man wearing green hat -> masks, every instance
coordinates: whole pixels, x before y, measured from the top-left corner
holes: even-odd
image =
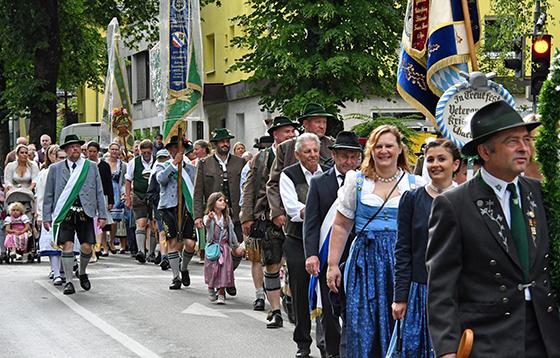
[[[322,105],[315,103],[308,103],[304,108],[302,114],[298,119],[299,123],[304,126],[304,132],[316,134],[319,138],[321,143],[320,148],[320,163],[330,168],[333,164],[331,150],[328,148],[334,144],[334,139],[326,134],[329,130],[337,125],[338,119],[332,114],[327,112]],[[275,159],[270,172],[270,177],[267,186],[267,194],[270,206],[272,220],[277,227],[283,227],[286,219],[285,213],[280,195],[279,184],[280,175],[283,169],[297,162],[295,155],[295,146],[296,140],[294,138],[285,142],[278,146]]]
[[[281,286],[279,273],[282,256],[283,233],[271,223],[269,215],[270,211],[266,194],[266,183],[269,177],[270,170],[275,157],[278,146],[285,141],[295,137],[295,130],[298,125],[285,116],[274,117],[272,126],[268,129],[268,133],[275,139],[272,146],[259,152],[254,158],[243,189],[243,204],[240,217],[245,235],[250,236],[246,246],[249,259],[252,263],[252,276],[256,291],[256,299],[254,303],[254,310],[264,310],[265,303],[264,299],[265,291],[271,307],[271,313],[267,328],[279,328],[283,326],[283,321],[280,309],[280,290]],[[263,263],[266,267],[263,280]]]
[[[483,165],[475,177],[461,186],[437,196],[434,200],[429,225],[429,240],[426,254],[428,273],[428,308],[429,328],[436,357],[456,357],[463,328],[471,328],[475,334],[471,357],[560,357],[560,316],[551,288],[549,269],[550,241],[546,214],[539,182],[521,175],[529,162],[531,138],[529,132],[541,123],[525,123],[517,112],[503,100],[484,106],[475,113],[470,124],[472,139],[462,149],[464,155],[479,155]]]
[[[203,227],[202,219],[204,215],[206,201],[211,194],[215,192],[222,192],[227,199],[228,206],[230,210],[230,216],[233,221],[236,235],[239,242],[243,241],[241,225],[239,218],[240,208],[239,204],[240,196],[240,184],[241,172],[245,164],[245,160],[239,157],[230,154],[231,145],[229,140],[235,138],[227,128],[219,128],[214,131],[210,140],[214,146],[215,150],[214,154],[199,160],[196,176],[193,203],[195,218],[195,225],[199,228]],[[235,287],[226,288],[227,293],[233,296],[237,293]],[[234,269],[239,265],[241,258],[233,257]]]

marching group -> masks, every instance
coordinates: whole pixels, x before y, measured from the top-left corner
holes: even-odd
[[[244,257],[250,261],[255,294],[253,310],[264,311],[268,300],[268,329],[283,327],[282,303],[295,326],[293,336],[299,358],[310,356],[312,320],[316,322],[316,343],[323,357],[455,357],[463,330],[470,327],[476,336],[470,357],[560,357],[560,342],[554,337],[560,329],[559,313],[549,276],[549,234],[542,194],[535,167],[533,140],[538,121],[526,122],[505,102],[495,102],[476,111],[471,122],[472,140],[459,149],[451,140],[436,139],[427,143],[414,170],[409,166],[407,149],[399,129],[388,124],[374,128],[363,147],[354,132],[342,131],[334,138],[326,135],[339,124],[337,118],[315,102],[306,105],[296,123],[285,116],[275,117],[266,135],[257,140],[258,153],[253,157],[240,142],[231,147],[232,134],[225,127],[214,131],[209,141],[190,142],[176,136],[164,144],[161,137],[136,143],[132,157],[121,142],[110,143],[105,159],[100,157],[100,145],[69,134],[60,146],[50,143],[48,136],[41,136],[41,149],[33,153],[23,137],[6,159],[4,183],[7,198],[11,191],[34,191],[37,212],[28,211],[20,202],[11,202],[4,220],[5,235],[3,256],[21,260],[35,229],[39,231],[39,252],[50,259],[53,285],[63,286],[63,294],[75,294],[71,271],[75,273],[83,290],[92,288],[86,270],[88,263],[115,252],[115,238],[121,239],[121,254],[129,250],[138,263],[154,262],[172,271],[171,291],[190,286],[189,264],[195,255],[204,259],[204,278],[210,302],[225,305],[227,296],[237,295],[234,272]],[[465,176],[473,157],[477,157],[476,169]],[[282,273],[288,278],[283,286]]]

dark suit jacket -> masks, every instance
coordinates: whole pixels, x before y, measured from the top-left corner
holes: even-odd
[[[525,353],[525,338],[526,304],[523,288],[518,285],[525,283],[510,231],[503,212],[493,190],[479,176],[451,191],[439,196],[434,200],[429,226],[429,239],[427,251],[428,283],[428,316],[431,339],[437,356],[457,350],[462,332],[465,328],[473,329],[475,338],[471,358],[488,357],[523,357]],[[528,226],[529,254],[529,281],[532,285],[531,290],[532,302],[538,323],[549,357],[560,357],[560,317],[551,290],[549,270],[549,238],[546,214],[543,205],[541,189],[537,181],[523,177],[519,177],[522,206]]]
[[[107,205],[114,205],[114,195],[112,183],[111,169],[109,164],[105,161],[101,160],[98,164],[99,173],[100,175],[103,188],[103,192],[105,196],[107,196]]]
[[[337,198],[337,193],[339,188],[334,167],[320,175],[311,179],[307,199],[303,226],[304,236],[304,248],[306,258],[313,256],[319,256],[320,232],[323,221],[332,205]],[[345,262],[354,236],[352,232],[346,243],[340,262]]]
[[[193,201],[193,207],[195,215],[195,219],[203,217],[207,198],[214,192],[223,192],[223,171],[214,154],[199,161],[197,168],[195,180],[195,191]],[[240,209],[239,203],[240,195],[240,182],[241,172],[246,163],[244,159],[230,154],[226,167],[228,176],[228,184],[232,202],[230,205],[233,211],[232,221],[238,222]]]
[[[410,286],[412,281],[425,284],[427,281],[426,258],[426,250],[428,239],[428,225],[433,199],[426,191],[426,187],[421,187],[416,189],[404,192],[401,197],[398,208],[398,236],[395,248],[395,277],[394,302],[408,302]]]

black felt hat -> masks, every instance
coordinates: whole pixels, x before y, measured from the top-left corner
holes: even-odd
[[[63,150],[67,147],[66,146],[73,144],[78,144],[82,145],[86,143],[85,142],[84,140],[80,140],[78,136],[74,134],[70,134],[65,137],[65,141],[64,143],[60,145],[60,149],[64,149]]]
[[[272,136],[266,135],[268,136],[262,136],[258,139],[255,139],[255,143],[253,146],[253,148],[258,149],[263,149],[271,146],[274,142],[274,140]]]
[[[349,131],[342,131],[338,133],[335,141],[335,145],[329,146],[329,149],[334,150],[347,150],[362,151],[363,149],[359,142],[357,135],[353,132]]]
[[[519,127],[526,127],[529,132],[540,125],[540,122],[534,122],[526,123],[515,109],[510,106],[506,101],[498,101],[489,104],[481,108],[474,114],[470,123],[471,134],[473,139],[465,144],[461,149],[462,155],[473,156],[478,155],[477,146],[485,141],[495,134],[502,131]]]

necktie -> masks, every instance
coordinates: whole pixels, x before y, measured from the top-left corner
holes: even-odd
[[[342,181],[340,185],[339,185],[340,187],[344,185],[345,175],[341,174],[339,174],[338,177],[342,179]]]
[[[74,163],[72,165],[72,171],[74,171],[77,165],[78,164]]]
[[[507,189],[510,193],[510,208],[511,222],[510,226],[513,240],[516,248],[518,257],[522,268],[525,280],[526,282],[528,279],[529,264],[528,253],[528,242],[526,222],[522,211],[521,206],[515,184],[511,183],[507,185]]]

